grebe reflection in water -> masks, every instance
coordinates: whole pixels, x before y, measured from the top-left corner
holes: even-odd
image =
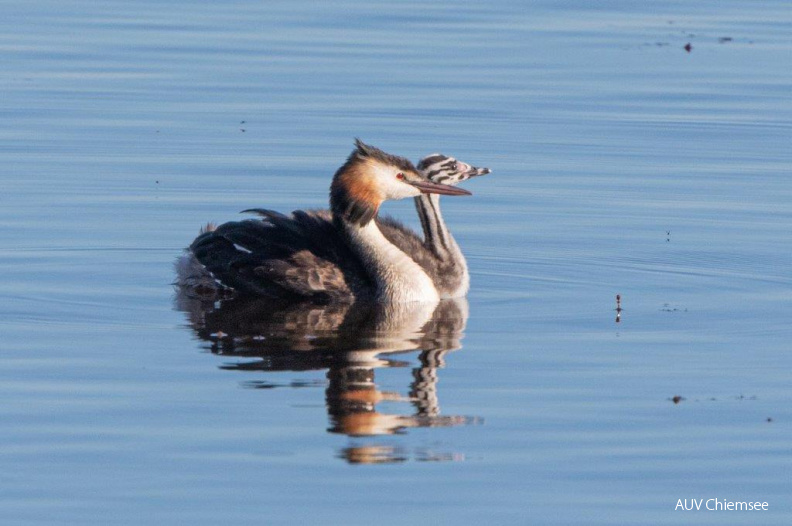
[[[259,372],[267,376],[263,380],[246,382],[244,386],[263,389],[310,386],[316,382],[292,382],[284,384],[270,381],[274,372],[326,371],[324,398],[329,420],[328,432],[356,437],[354,444],[339,451],[338,456],[352,463],[394,462],[411,458],[418,460],[459,460],[464,457],[457,452],[411,451],[380,443],[359,443],[363,437],[400,434],[414,427],[451,427],[481,422],[475,417],[441,415],[437,388],[438,370],[444,367],[447,354],[460,348],[469,308],[465,299],[442,300],[436,304],[368,304],[334,303],[323,305],[277,301],[259,298],[236,298],[215,302],[182,295],[177,297],[177,306],[189,316],[191,328],[214,354],[239,358],[238,362],[221,366],[226,370]],[[401,394],[382,390],[376,385],[376,369],[392,367],[410,369],[405,382],[410,386]],[[380,410],[380,402],[397,402],[386,406],[399,413]],[[407,353],[418,353],[418,363],[414,365]]]

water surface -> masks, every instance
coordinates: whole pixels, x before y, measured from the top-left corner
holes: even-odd
[[[790,482],[792,241],[790,12],[786,2],[559,2],[417,3],[296,1],[286,4],[240,0],[209,5],[180,2],[6,2],[0,28],[0,120],[1,334],[0,513],[9,524],[288,523],[788,524],[792,518]],[[283,313],[275,325],[251,305],[185,311],[174,297],[172,263],[205,222],[234,220],[246,208],[290,209],[326,206],[329,178],[351,149],[353,136],[414,160],[437,150],[494,171],[466,185],[474,197],[443,200],[444,214],[468,258],[474,283],[463,309],[428,315],[429,325],[380,340],[371,325],[340,336],[331,311]],[[674,512],[678,499],[767,500],[770,512]],[[411,203],[388,203],[385,211],[418,226]]]

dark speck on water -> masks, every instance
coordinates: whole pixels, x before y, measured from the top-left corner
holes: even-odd
[[[767,500],[769,512],[697,514],[687,521],[698,524],[792,524],[789,477],[792,412],[790,294],[792,283],[791,147],[792,11],[786,1],[619,2],[390,2],[356,1],[102,2],[41,0],[3,3],[1,34],[0,161],[2,247],[0,251],[0,463],[3,524],[545,524],[680,524],[677,499]],[[216,301],[175,295],[173,262],[208,222],[237,221],[241,210],[326,208],[331,177],[350,152],[355,137],[415,161],[436,151],[491,170],[493,174],[463,183],[473,197],[442,200],[442,215],[467,258],[472,284],[466,300],[399,311],[355,305],[286,305],[227,298]],[[385,203],[381,211],[421,230],[414,204],[410,200]]]

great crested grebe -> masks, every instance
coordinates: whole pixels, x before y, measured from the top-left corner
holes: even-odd
[[[443,288],[440,260],[416,235],[392,220],[375,221],[381,204],[386,200],[418,196],[422,194],[471,195],[468,191],[429,181],[406,159],[391,155],[356,139],[356,148],[334,175],[330,191],[330,211],[296,211],[290,216],[263,209],[248,210],[263,216],[264,220],[249,220],[226,223],[218,227],[208,226],[177,263],[178,284],[182,287],[205,291],[232,291],[247,295],[300,300],[375,300],[383,302],[437,301],[448,293]]]

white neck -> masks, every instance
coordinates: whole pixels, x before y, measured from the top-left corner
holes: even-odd
[[[433,282],[420,266],[406,254],[386,239],[373,220],[362,227],[345,222],[343,223],[352,247],[361,259],[369,274],[377,284],[377,300],[390,303],[413,302],[438,302],[439,296]]]
[[[445,223],[440,210],[440,196],[435,194],[424,194],[414,199],[425,237],[425,245],[444,263],[451,266],[454,272],[459,274],[459,288],[449,297],[462,297],[468,292],[470,282],[469,273],[465,257]]]

